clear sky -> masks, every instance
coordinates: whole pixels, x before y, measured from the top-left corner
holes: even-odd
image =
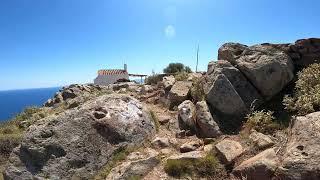
[[[124,62],[128,64],[129,73],[142,73],[151,74],[152,70],[159,73],[170,62],[182,62],[194,69],[196,62],[196,45],[200,43],[200,69],[205,71],[208,61],[217,59],[217,50],[224,42],[240,42],[248,45],[266,42],[292,42],[298,39],[310,37],[320,37],[319,12],[320,0],[177,0],[0,0],[0,90],[58,86],[73,83],[83,83],[92,82],[96,75],[96,70],[104,68],[122,68]]]

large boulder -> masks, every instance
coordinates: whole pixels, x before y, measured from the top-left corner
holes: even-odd
[[[247,47],[247,46],[242,44],[236,43],[226,43],[219,48],[218,53],[218,60],[226,60],[232,63],[233,64],[235,64],[235,61]]]
[[[178,106],[179,104],[188,99],[188,98],[190,94],[190,90],[192,86],[192,82],[186,81],[177,81],[173,86],[170,91],[168,95],[168,98],[170,102],[170,107]]]
[[[215,72],[209,76],[205,81],[207,82],[204,87],[204,91],[206,95],[206,99],[209,105],[215,110],[227,115],[232,115],[232,116],[241,114],[245,114],[248,110],[244,102],[235,89],[232,84],[224,74],[219,72]]]
[[[257,107],[258,106],[263,103],[263,99],[257,90],[252,85],[242,73],[229,62],[224,60],[219,60],[211,65],[211,69],[207,72],[207,80],[206,84],[207,88],[211,88],[213,87],[209,85],[212,85],[213,81],[212,81],[217,75],[222,74],[227,78],[232,85],[234,89],[240,97],[244,103],[247,109],[249,109],[253,106]]]
[[[180,129],[183,130],[190,130],[194,131],[195,129],[195,106],[190,100],[186,100],[178,106],[178,124]]]
[[[304,179],[315,180],[320,178],[320,143],[320,112],[315,112],[305,116],[297,117],[290,132],[291,132],[291,136],[288,141],[283,158],[281,172],[283,179],[292,179],[297,180]]]
[[[237,59],[235,63],[237,68],[241,71],[266,99],[270,99],[271,98],[278,93],[293,79],[294,75],[294,66],[292,61],[290,57],[284,52],[278,49],[274,48],[270,46],[260,45],[256,45],[247,48],[242,52],[241,56]]]
[[[249,159],[243,162],[233,170],[233,174],[240,178],[244,177],[248,180],[257,180],[255,179],[264,180],[271,180],[274,175],[274,173],[277,168],[279,164],[279,160],[274,150],[275,149],[268,149]]]
[[[222,134],[219,127],[217,123],[211,114],[206,102],[205,101],[201,101],[196,104],[196,116],[197,132],[199,135],[200,136],[204,138],[210,138],[217,137]]]
[[[15,149],[9,159],[9,163],[6,168],[4,174],[5,179],[90,179],[105,165],[111,160],[112,156],[130,146],[138,146],[146,140],[152,137],[155,132],[155,126],[150,116],[139,101],[128,96],[111,94],[102,96],[92,100],[82,105],[75,109],[69,110],[57,115],[47,117],[29,128],[24,137],[20,146]]]

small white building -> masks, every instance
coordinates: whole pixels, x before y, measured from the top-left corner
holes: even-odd
[[[99,70],[98,73],[98,77],[94,79],[94,84],[98,85],[102,85],[106,86],[107,85],[116,83],[118,80],[123,79],[129,80],[129,75],[127,71],[127,66],[125,63],[124,68],[125,69],[111,69]]]

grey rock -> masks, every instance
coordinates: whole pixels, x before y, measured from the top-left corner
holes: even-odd
[[[247,47],[247,46],[242,44],[236,43],[226,43],[219,48],[218,53],[218,60],[226,60],[232,63],[233,64],[235,64],[235,61]]]
[[[228,115],[234,115],[245,114],[248,110],[244,102],[240,96],[226,76],[224,74],[217,72],[215,72],[215,73],[211,75],[210,80],[205,81],[210,83],[211,81],[212,85],[208,83],[205,85],[205,89],[206,99],[208,103],[212,108],[217,110],[222,113]]]
[[[293,79],[294,75],[294,66],[292,61],[290,57],[284,52],[270,46],[256,45],[247,48],[236,61],[236,66],[250,81],[267,100],[271,98],[278,93]]]
[[[168,147],[170,146],[170,142],[168,138],[164,137],[156,137],[152,142],[153,147],[159,148],[163,148]]]
[[[145,110],[140,102],[131,97],[111,94],[113,95],[105,95],[89,101],[75,109],[68,110],[58,115],[48,117],[29,127],[22,141],[21,145],[14,150],[9,159],[9,163],[4,172],[5,179],[61,179],[70,179],[75,178],[90,179],[107,163],[114,154],[129,146],[137,146],[147,139],[151,138],[155,132],[155,126],[150,118],[149,113]]]
[[[195,107],[193,103],[189,100],[186,100],[178,106],[178,118],[179,128],[182,130],[190,130],[194,131],[195,129]]]
[[[211,114],[208,107],[206,102],[205,101],[201,101],[196,104],[196,116],[197,132],[201,137],[206,138],[210,138],[217,137],[222,134],[219,127],[217,123]]]

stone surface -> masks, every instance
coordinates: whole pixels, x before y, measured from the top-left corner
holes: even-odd
[[[264,102],[263,98],[262,97],[256,89],[238,69],[233,66],[227,61],[220,60],[216,62],[216,64],[212,70],[211,74],[215,75],[218,73],[213,73],[214,72],[216,72],[224,74],[230,82],[238,94],[245,104],[247,108],[248,109],[249,109],[253,106],[257,107]],[[210,74],[208,72],[209,76],[210,78]]]
[[[267,100],[271,98],[278,93],[293,79],[294,75],[294,66],[292,61],[290,57],[284,52],[270,46],[258,45],[257,45],[246,48],[241,55],[236,61],[236,66],[250,81],[259,91]]]
[[[124,163],[112,169],[108,176],[107,176],[106,180],[124,180],[136,178],[142,178],[148,174],[152,169],[160,163],[160,161],[157,157],[159,153],[151,149],[146,149],[146,153],[134,158],[130,158],[131,154]],[[132,155],[135,156],[137,155]]]
[[[201,101],[196,104],[196,114],[197,134],[202,137],[205,138],[210,138],[217,137],[222,134],[218,125],[215,120],[212,116],[210,112],[206,102],[205,101]]]
[[[170,102],[170,106],[173,107],[173,106],[177,106],[183,102],[183,101],[187,100],[190,94],[190,89],[192,86],[192,82],[186,81],[177,81],[173,86],[170,91],[168,95],[168,98]]]
[[[246,114],[247,110],[247,108],[244,102],[228,79],[224,74],[216,72],[216,73],[211,75],[210,80],[205,81],[210,83],[211,81],[212,85],[206,84],[205,87],[206,100],[211,107],[224,114],[229,115],[233,115]]]
[[[263,149],[268,148],[274,145],[275,144],[272,139],[268,136],[258,132],[254,131],[250,134],[249,138],[259,149]]]
[[[230,164],[239,156],[244,152],[244,150],[242,146],[239,142],[227,139],[223,140],[214,146],[217,151],[217,154],[222,163],[226,164]]]
[[[242,53],[247,47],[247,46],[242,44],[236,43],[226,43],[219,48],[218,53],[218,60],[226,60],[232,63],[233,64],[235,64],[235,61]]]
[[[172,87],[175,83],[176,82],[175,77],[171,75],[172,76],[167,76],[163,77],[162,83],[164,87],[164,88],[166,91],[170,91]]]
[[[212,153],[214,149],[214,145],[212,144],[209,144],[205,145],[203,149],[204,151],[204,152],[208,153]]]
[[[104,94],[110,93],[110,90],[106,87],[105,86],[91,85],[92,84],[86,85],[73,84],[67,87],[63,87],[60,91],[55,94],[53,98],[49,99],[44,105],[44,106],[49,107],[53,107],[61,103],[66,102],[69,107],[67,108],[73,108],[78,106],[75,104],[80,104],[85,102],[88,99],[93,98],[98,95],[106,93]]]
[[[69,110],[57,115],[50,116],[29,127],[22,141],[21,145],[14,150],[9,159],[9,162],[4,173],[5,179],[68,179],[79,178],[90,179],[109,161],[113,154],[129,146],[137,146],[146,140],[152,137],[155,132],[155,127],[148,112],[144,109],[141,103],[135,99],[127,96],[111,94],[113,95],[105,95],[89,101],[75,109]]]
[[[279,160],[274,150],[275,149],[268,149],[249,159],[243,162],[233,170],[233,174],[240,178],[244,177],[248,180],[257,180],[255,179],[262,180],[271,180],[273,177],[274,173],[277,168],[279,164]]]
[[[176,155],[171,156],[166,160],[169,161],[175,160],[183,162],[185,161],[194,160],[192,161],[200,160],[200,159],[205,157],[207,155],[203,152],[205,151],[191,151],[193,152],[184,153]]]
[[[169,123],[169,121],[173,118],[171,116],[165,115],[160,115],[158,118],[159,123],[162,125]]]
[[[178,120],[179,128],[182,130],[195,130],[195,107],[193,103],[189,100],[186,100],[178,106]]]
[[[192,141],[185,143],[184,144],[180,146],[180,151],[181,153],[185,153],[197,150],[198,148],[202,146],[203,143],[199,140],[195,141]]]
[[[291,132],[291,136],[288,141],[283,158],[282,165],[282,173],[285,179],[296,179],[294,180],[302,179],[306,179],[315,180],[320,178],[320,141],[320,112],[315,112],[305,116],[297,117],[290,132]]]
[[[154,147],[161,148],[169,147],[170,145],[169,139],[165,137],[156,137],[152,142],[152,144]]]

